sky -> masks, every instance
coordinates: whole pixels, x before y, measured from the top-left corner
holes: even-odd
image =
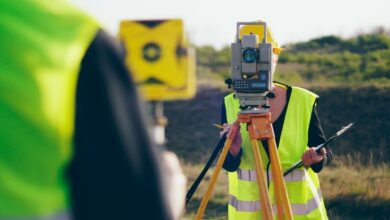
[[[390,0],[271,0],[265,1],[259,0],[185,0],[72,0],[70,1],[92,15],[112,34],[116,35],[118,31],[118,25],[121,20],[158,19],[180,18],[184,20],[185,28],[190,42],[196,45],[211,45],[218,48],[228,45],[234,41],[236,22],[262,20],[269,24],[276,38],[281,45],[308,40],[327,35],[336,35],[346,38],[362,33],[368,32],[377,27],[390,28]]]

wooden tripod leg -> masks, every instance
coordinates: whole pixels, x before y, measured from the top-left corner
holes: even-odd
[[[260,198],[260,203],[262,212],[262,216],[264,220],[273,220],[274,216],[270,200],[266,183],[266,177],[264,171],[264,169],[260,155],[258,143],[256,139],[251,139],[251,142],[252,146],[256,169],[258,186]]]
[[[291,220],[293,219],[292,214],[291,206],[290,205],[286,187],[283,177],[280,161],[280,159],[277,150],[275,140],[273,137],[268,139],[268,143],[272,170],[272,174],[276,199],[278,215],[278,219],[284,219],[283,216],[283,209],[286,217],[286,219]]]
[[[209,185],[205,194],[198,209],[197,213],[195,217],[196,220],[201,220],[203,216],[209,200],[213,191],[219,174],[232,143],[232,139],[234,136],[229,134],[228,138],[225,143],[224,147],[218,160],[214,171],[211,178]],[[232,126],[232,130],[233,128],[235,126]],[[233,133],[235,132],[230,132]]]

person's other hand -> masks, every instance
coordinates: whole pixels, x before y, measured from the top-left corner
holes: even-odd
[[[234,125],[236,124],[231,125],[224,123],[223,125],[223,129],[220,133],[220,137],[221,137],[226,133],[230,132],[233,129],[230,129],[234,126],[236,126],[235,128],[237,132],[234,135],[230,149],[230,153],[234,156],[237,156],[241,148],[242,142],[242,138],[240,132],[240,125]]]
[[[231,125],[226,123],[225,123],[221,126],[223,126],[223,128],[220,132],[219,135],[220,133],[220,139],[224,134],[228,133],[231,127]]]
[[[302,158],[301,159],[303,164],[308,167],[309,166],[313,164],[317,163],[323,160],[325,155],[326,155],[326,149],[322,147],[319,153],[317,153],[314,147],[310,147],[312,148],[307,149],[302,156]]]
[[[165,172],[167,183],[168,198],[171,210],[174,216],[174,219],[179,219],[180,215],[184,209],[185,203],[186,186],[187,180],[185,176],[182,171],[179,161],[177,157],[174,153],[168,151],[164,151],[162,155],[163,160],[163,164],[165,168]]]

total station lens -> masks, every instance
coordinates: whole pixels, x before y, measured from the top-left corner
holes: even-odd
[[[243,61],[247,63],[251,63],[255,62],[257,58],[257,54],[255,49],[253,48],[246,48],[248,49],[244,49],[242,57]]]

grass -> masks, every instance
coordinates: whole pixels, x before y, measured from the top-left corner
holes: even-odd
[[[213,195],[211,199],[208,204],[204,218],[205,219],[227,219],[227,212],[228,190],[228,179],[226,171],[221,171],[219,175],[216,187],[213,192]],[[210,178],[215,169],[210,169],[199,186],[197,190],[189,204],[186,210],[186,213],[183,219],[194,219],[194,217],[200,204],[202,198],[209,184]],[[189,185],[188,188],[189,188],[199,174],[203,168],[203,164],[195,164],[195,165],[187,163],[188,164],[184,164],[184,172],[187,176]]]
[[[305,80],[300,81],[300,76],[293,74],[282,76],[305,87],[320,95],[318,106],[318,113],[327,136],[331,136],[343,126],[350,122],[357,122],[356,126],[348,133],[333,143],[331,147],[335,156],[331,165],[325,168],[320,174],[322,190],[330,219],[390,219],[390,155],[390,116],[387,112],[390,99],[390,83],[383,86],[365,84],[357,86],[342,85],[324,80],[309,82]],[[194,99],[165,103],[165,112],[169,121],[167,129],[167,148],[177,153],[182,160],[189,187],[200,172],[218,140],[218,130],[212,124],[220,122],[220,111],[223,97],[227,92],[225,85],[213,75],[198,80],[199,91]],[[206,210],[205,219],[227,219],[228,185],[226,172],[222,171],[220,175],[215,191]],[[210,177],[211,169],[191,201],[182,220],[193,219]],[[294,66],[296,72],[302,71],[300,66]],[[288,80],[280,80],[288,84]],[[205,71],[205,75],[212,74]]]
[[[349,155],[336,157],[332,166],[320,173],[321,186],[324,193],[329,214],[333,219],[389,219],[390,213],[390,165],[385,163],[376,164],[373,156],[369,162],[360,162],[361,154],[356,154],[353,156]]]
[[[390,187],[388,186],[390,182],[390,165],[385,163],[375,164],[373,159],[369,164],[360,162],[358,155],[348,155],[335,157],[331,166],[326,167],[319,175],[323,194],[328,213],[330,219],[390,219]],[[226,171],[222,171],[219,176],[216,188],[206,210],[205,219],[227,219],[228,184]],[[182,219],[193,219],[203,195],[209,182],[211,174],[213,170],[209,170],[208,174],[203,181],[188,206],[185,214]],[[193,164],[185,163],[184,170],[188,177],[189,187],[204,166],[200,164]]]

